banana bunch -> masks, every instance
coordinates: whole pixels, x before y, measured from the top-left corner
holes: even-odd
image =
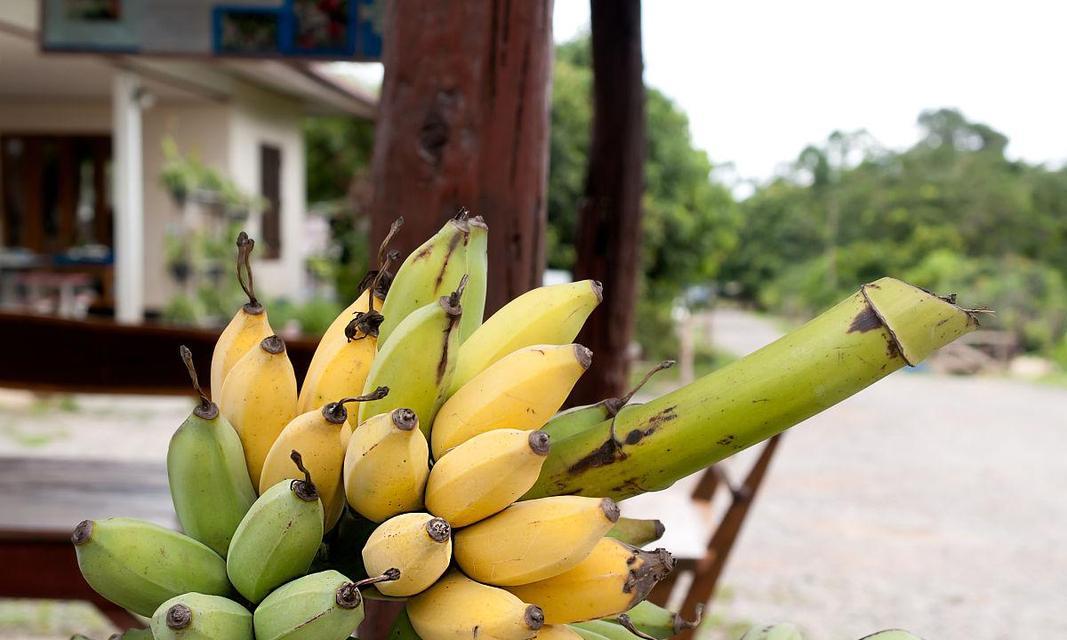
[[[256,300],[249,257],[254,243],[243,232],[238,239],[237,277],[249,298],[220,336],[211,361],[211,380],[218,404],[199,385],[191,352],[180,350],[200,401],[171,439],[167,463],[172,497],[184,534],[136,520],[117,518],[79,523],[72,537],[87,582],[104,597],[151,620],[151,637],[196,640],[342,640],[353,634],[363,617],[363,596],[408,599],[401,621],[408,636],[423,639],[575,640],[594,631],[568,624],[588,622],[602,632],[645,628],[662,640],[678,623],[669,612],[646,605],[625,616],[674,565],[666,550],[645,551],[618,538],[646,544],[663,532],[658,522],[625,520],[611,498],[559,495],[519,502],[536,484],[552,447],[552,430],[562,434],[601,422],[624,409],[630,396],[559,414],[559,409],[592,361],[592,352],[572,341],[601,299],[600,284],[591,281],[537,288],[512,301],[483,323],[487,276],[488,226],[462,211],[391,273],[397,254],[387,248],[401,221],[396,222],[379,249],[377,268],[367,274],[354,300],[329,326],[300,385],[283,340],[269,328],[264,307]],[[354,545],[342,520],[365,532]],[[345,550],[355,550],[359,562],[341,562]]]

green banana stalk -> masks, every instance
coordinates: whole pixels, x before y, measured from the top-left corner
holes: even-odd
[[[475,216],[468,221],[470,231],[469,248],[467,252],[467,272],[469,280],[463,300],[464,313],[460,320],[459,335],[460,343],[464,342],[483,322],[486,302],[488,273],[488,227],[481,216]]]
[[[653,367],[637,384],[621,397],[604,399],[594,404],[573,407],[558,413],[549,420],[541,429],[550,435],[553,441],[560,441],[591,428],[607,420],[612,419],[621,412],[634,406],[629,404],[633,396],[658,372],[674,366],[675,360],[665,360]]]
[[[458,325],[463,311],[460,303],[467,281],[464,274],[454,292],[414,311],[397,326],[390,341],[383,346],[379,338],[379,351],[373,362],[364,387],[366,393],[383,386],[391,390],[385,398],[361,403],[357,422],[361,423],[369,417],[405,407],[415,411],[421,430],[427,435],[438,410],[443,403],[451,381],[459,345]],[[395,295],[395,288],[389,295]]]
[[[628,611],[615,617],[614,620],[621,622],[625,621],[625,626],[631,626],[640,632],[660,640],[665,640],[687,629],[694,629],[699,625],[701,610],[697,611],[697,619],[693,621],[687,621],[680,614],[669,610],[646,600],[639,603]]]
[[[190,349],[183,345],[180,349],[181,357],[187,368],[194,388],[200,396],[200,403],[172,436],[167,453],[167,469],[171,494],[177,516],[186,534],[210,547],[224,558],[234,531],[257,497],[246,466],[240,438],[228,421],[220,415],[218,406],[205,395],[199,384]]]
[[[803,640],[803,636],[800,632],[794,625],[786,623],[780,623],[771,625],[759,625],[751,627],[745,634],[741,636],[740,640]]]
[[[859,640],[921,640],[923,639],[905,630],[897,629],[887,629],[864,637]]]
[[[378,341],[379,349],[388,344],[389,339],[404,320],[416,310],[432,303],[456,289],[462,276],[467,273],[471,230],[466,209],[461,209],[455,218],[448,221],[441,230],[409,254],[396,272],[381,310],[384,319],[378,329]]]
[[[346,640],[364,618],[363,598],[358,587],[399,577],[398,571],[359,582],[353,582],[343,575],[333,570],[327,570],[294,580],[275,590],[260,603],[253,615],[254,632],[256,640]]]
[[[977,327],[975,313],[956,306],[951,298],[941,298],[895,279],[885,278],[863,286],[859,292],[777,341],[690,384],[561,441],[556,439],[537,483],[523,498],[573,494],[621,499],[665,488],[678,480],[780,432],[850,396],[905,365],[915,365],[937,349]]]
[[[297,466],[305,475],[305,480],[284,480],[271,487],[253,504],[234,534],[226,564],[227,574],[231,583],[249,602],[258,603],[275,588],[292,579],[306,574],[319,549],[324,534],[324,519],[323,506],[315,486],[298,453],[293,450],[292,457]]]
[[[151,618],[151,637],[155,640],[253,640],[252,614],[241,605],[227,598],[190,592],[162,603]]]
[[[620,517],[613,527],[606,535],[637,547],[642,547],[658,540],[664,535],[665,527],[661,521],[654,519],[639,519]]]
[[[97,521],[86,520],[76,526],[72,535],[80,570],[87,583],[104,598],[137,614],[148,617],[166,600],[192,591],[210,595],[227,595],[232,591],[226,575],[225,561],[210,548],[194,539],[152,523],[130,518],[111,518]]]

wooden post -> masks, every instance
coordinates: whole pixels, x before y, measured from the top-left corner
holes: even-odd
[[[640,266],[641,197],[644,189],[645,119],[640,0],[591,0],[592,45],[594,80],[594,118],[584,202],[581,208],[577,243],[576,279],[593,278],[604,284],[604,302],[592,315],[578,341],[594,351],[592,370],[580,380],[570,400],[577,404],[590,403],[622,394],[626,388],[629,364],[628,349],[633,334],[638,270]]]
[[[372,247],[383,238],[394,218],[403,215],[406,222],[393,246],[405,255],[436,231],[462,205],[486,219],[490,229],[490,272],[486,311],[491,312],[518,294],[541,284],[544,262],[550,81],[552,57],[552,0],[459,0],[445,3],[434,0],[406,0],[386,3],[383,61],[385,69],[373,158]]]

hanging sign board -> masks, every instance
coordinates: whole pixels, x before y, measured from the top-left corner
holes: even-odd
[[[297,58],[378,61],[381,54],[381,17],[385,0],[42,0],[41,46],[44,51],[55,51],[203,57],[214,56],[265,58]]]

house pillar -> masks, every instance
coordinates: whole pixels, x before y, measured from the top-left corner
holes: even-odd
[[[141,94],[139,78],[132,71],[118,70],[114,78],[112,90],[112,111],[114,238],[115,318],[119,323],[132,324],[144,321],[144,247],[143,172]]]

